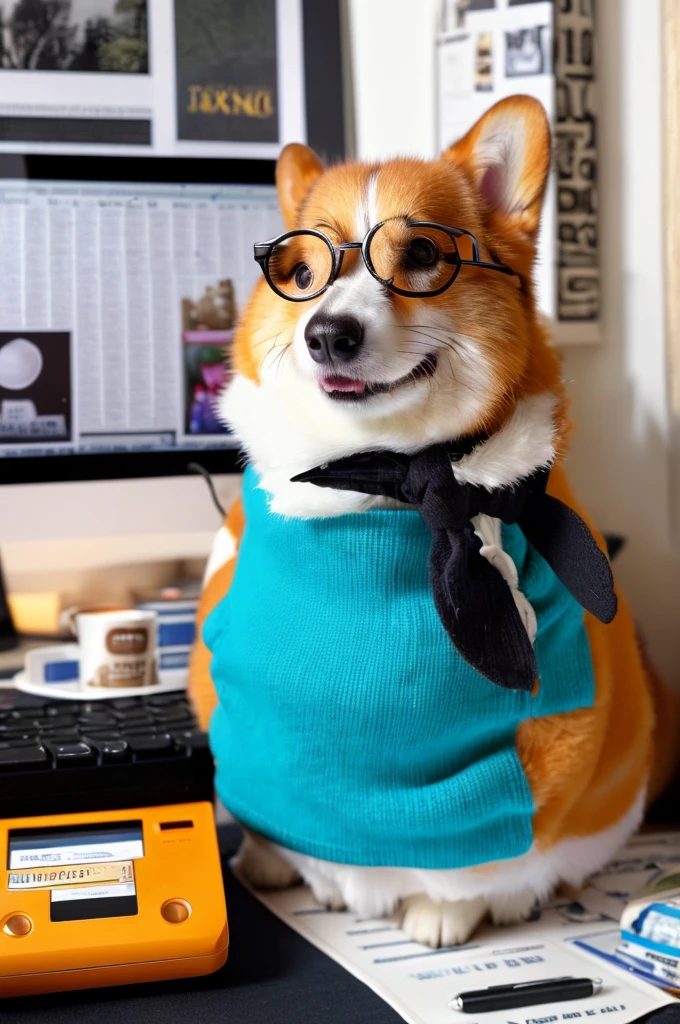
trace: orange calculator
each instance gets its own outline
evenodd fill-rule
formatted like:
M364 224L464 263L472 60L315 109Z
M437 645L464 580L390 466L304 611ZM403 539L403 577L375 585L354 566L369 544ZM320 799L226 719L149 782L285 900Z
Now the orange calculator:
M220 860L212 804L208 801L131 809L0 820L0 849L5 860L0 895L0 996L6 997L197 976L214 972L227 961L228 929Z

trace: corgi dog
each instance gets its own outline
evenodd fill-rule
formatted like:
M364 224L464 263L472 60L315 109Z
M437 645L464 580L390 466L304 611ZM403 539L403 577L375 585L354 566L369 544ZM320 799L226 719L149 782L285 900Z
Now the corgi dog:
M577 593L585 557L577 543L587 533L590 555L603 559L604 543L572 495L563 466L570 426L560 362L538 314L532 278L541 208L550 166L550 132L542 105L528 96L502 99L438 159L349 163L327 169L305 145L288 145L277 163L277 187L287 234L254 247L263 272L237 327L233 377L223 397L223 413L248 457L243 496L220 529L207 569L199 613L202 635L193 652L189 687L201 721L210 727L218 793L246 833L234 866L256 887L285 887L301 876L321 904L373 917L396 913L409 937L434 947L464 943L485 917L502 924L521 920L561 882L576 885L603 866L635 830L672 771L677 727L676 703L643 658L627 603L599 619ZM435 453L442 483L468 511L451 527L445 502L429 512L403 498L416 466L424 481L412 502L417 503L429 484L423 453ZM550 566L555 547L546 516L558 506L578 526L560 540L571 569L560 578ZM508 505L531 491L529 481L542 480L532 526ZM379 465L368 488L358 479L376 452ZM342 468L342 483L318 483L327 469Z

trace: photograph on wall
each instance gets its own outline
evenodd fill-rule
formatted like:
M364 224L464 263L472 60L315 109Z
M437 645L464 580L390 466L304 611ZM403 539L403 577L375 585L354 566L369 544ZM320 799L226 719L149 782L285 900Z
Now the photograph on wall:
M0 70L95 72L133 74L147 74L149 69L147 21L147 0L0 0Z
M494 9L496 6L496 0L470 0L464 7L469 11Z
M550 27L545 25L519 29L505 32L506 46L506 77L511 77L550 74L551 70L550 43Z
M72 437L72 418L73 402L71 372L71 338L69 332L45 331L23 332L0 332L0 446L31 443L40 444L71 441Z
M480 32L477 36L475 64L475 90L484 92L493 90L493 32Z
M276 143L279 138L278 113L276 27L276 0L250 0L247 4L237 0L174 0L176 53L177 113L177 139L194 141Z
M218 415L216 406L222 391L233 375L228 365L236 318L233 282L227 278L206 286L198 298L184 297L181 305L184 384L184 431L189 436L224 435L230 432Z

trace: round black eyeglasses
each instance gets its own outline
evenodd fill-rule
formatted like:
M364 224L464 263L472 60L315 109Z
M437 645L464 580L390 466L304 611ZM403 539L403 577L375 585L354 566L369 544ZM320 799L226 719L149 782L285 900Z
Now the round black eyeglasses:
M321 295L337 278L341 271L344 253L348 249L360 249L366 269L381 284L398 295L415 298L436 296L448 289L456 279L462 266L473 266L512 275L517 273L502 263L481 261L477 239L469 231L428 221L415 221L399 217L380 222L370 229L362 242L347 242L336 246L325 234L315 229L298 229L287 232L271 240L254 244L254 257L273 291L286 300L297 302L307 301ZM472 250L472 259L462 259L457 240L468 239Z

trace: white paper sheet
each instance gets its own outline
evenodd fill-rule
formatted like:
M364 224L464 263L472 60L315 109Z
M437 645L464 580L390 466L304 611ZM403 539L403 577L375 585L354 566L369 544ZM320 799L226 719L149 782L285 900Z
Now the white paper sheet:
M278 892L254 892L258 899L285 923L340 964L392 1006L409 1024L466 1024L536 1024L560 1024L564 1021L606 1016L615 1024L625 1024L654 1009L675 1001L672 996L611 962L618 938L618 918L626 899L648 881L660 864L680 860L680 833L636 837L615 861L575 899L557 900L523 925L503 928L484 927L466 946L434 950L411 941L393 919L363 919L349 912L330 912L318 906L306 886ZM455 993L487 986L559 977L567 975L602 979L602 989L592 998L477 1015L462 1015L448 1007Z

